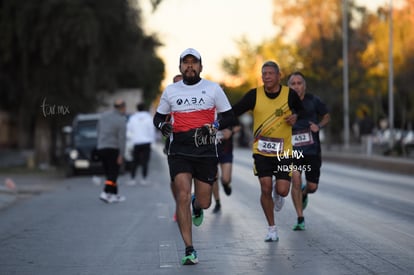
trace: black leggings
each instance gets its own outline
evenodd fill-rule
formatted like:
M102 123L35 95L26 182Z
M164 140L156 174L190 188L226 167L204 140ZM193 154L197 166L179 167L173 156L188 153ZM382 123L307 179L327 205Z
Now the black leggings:
M101 158L106 179L104 190L104 192L117 194L118 190L116 183L119 174L120 166L117 162L117 159L119 155L119 151L118 149L110 148L103 148L98 151L99 157Z
M136 170L138 166L142 166L142 174L143 178L146 178L148 173L148 166L150 158L151 146L150 142L146 144L144 144L134 145L133 156L133 161L131 169L131 178L133 178L134 179L136 174Z

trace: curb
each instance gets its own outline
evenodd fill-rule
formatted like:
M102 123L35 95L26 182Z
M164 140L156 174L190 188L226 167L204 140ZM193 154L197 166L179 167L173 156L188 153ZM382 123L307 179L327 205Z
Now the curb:
M326 152L322 152L322 157L324 161L329 161L358 167L369 168L378 170L388 172L398 173L408 175L414 175L414 160L410 159L406 159L400 158L371 155L371 156L366 155L338 152Z
M53 177L46 176L46 178L42 176L25 175L20 174L6 175L0 174L0 210L6 208L14 203L20 199L25 198L43 193L49 191L57 179L53 179Z

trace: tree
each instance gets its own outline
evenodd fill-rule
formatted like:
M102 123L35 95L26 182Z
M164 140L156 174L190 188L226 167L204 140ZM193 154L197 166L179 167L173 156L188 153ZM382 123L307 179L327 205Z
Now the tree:
M240 58L249 60L243 62L234 57L231 59L239 64L229 68L238 68L240 75L251 75L252 68L260 73L257 67L265 59L272 59L279 62L285 77L293 71L300 70L305 74L310 92L318 94L326 102L332 111L337 110L332 115L332 122L327 129L332 139L338 141L342 138L341 130L343 125L341 111L343 107L343 72L342 39L342 8L341 1L335 0L306 0L288 1L274 0L274 12L273 21L278 32L274 39L265 41L259 46L248 46L254 50L247 54L241 50L239 54ZM372 98L368 88L363 86L368 82L365 76L365 68L360 61L360 56L365 50L371 38L368 32L369 21L370 17L366 9L356 5L353 1L349 1L348 19L349 41L350 91L351 113L355 113L358 107L354 102L372 103ZM243 66L244 62L248 66ZM247 47L238 47L244 49Z
M414 8L414 0L407 0L403 6L393 8L393 42L394 84L395 103L398 108L395 108L397 121L396 126L400 128L411 127L410 123L414 122L414 96L409 89L412 78L414 69L414 15L412 11ZM388 74L389 62L388 58L389 52L389 7L380 7L375 14L371 15L368 26L372 38L369 43L366 49L361 55L360 61L366 69L367 75L371 80L369 84L371 88L375 93L380 116L387 116L388 112Z
M156 96L163 76L164 66L160 58L155 55L155 48L160 45L156 37L146 36L140 26L140 11L127 0L112 1L108 0L45 0L41 1L3 0L0 4L0 32L2 36L0 43L0 78L1 96L6 99L0 103L0 108L7 110L15 117L18 128L18 148L30 148L36 144L36 137L45 141L49 153L53 146L48 133L54 133L62 124L66 124L75 113L82 112L91 112L99 102L101 90L113 91L119 87L143 87L145 91L145 98L150 99ZM68 107L69 114L63 115L54 113L50 116L45 116L44 101L50 107ZM38 155L47 159L44 149ZM44 134L34 134L35 129Z
M282 73L285 72L285 76L290 72L296 68L301 67L301 63L298 62L297 51L297 47L284 41L283 38L279 37L262 42L261 45L257 46L251 44L245 36L236 42L239 52L234 56L224 58L222 62L222 68L230 77L225 84L229 92L229 98L239 99L247 90L262 84L261 83L261 67L264 62L268 60L273 60L280 63Z

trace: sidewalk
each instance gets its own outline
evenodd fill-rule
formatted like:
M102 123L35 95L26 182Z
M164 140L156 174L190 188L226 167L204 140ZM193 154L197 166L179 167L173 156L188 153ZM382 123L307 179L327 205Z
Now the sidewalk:
M389 172L392 173L398 173L410 175L414 175L414 158L402 157L384 156L377 153L368 154L362 152L361 147L357 146L354 146L346 149L341 147L336 146L332 146L329 148L322 148L322 157L324 161L329 161L353 166L366 168Z
M0 149L0 168L7 168L14 167L23 166L27 165L28 160L33 154L34 153L30 150L26 150L6 149Z
M48 191L52 189L57 186L62 177L60 177L57 171L43 172L0 172L0 210L7 207L11 205L18 200L22 199Z

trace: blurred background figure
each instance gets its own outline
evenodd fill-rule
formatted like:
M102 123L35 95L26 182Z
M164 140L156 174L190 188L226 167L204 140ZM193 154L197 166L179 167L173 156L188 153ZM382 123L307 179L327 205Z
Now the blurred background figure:
M232 192L231 182L232 178L233 151L233 133L237 132L240 128L240 126L235 126L237 127L224 129L217 133L218 145L217 145L219 165L219 173L215 182L213 186L213 196L215 200L215 206L212 213L218 213L221 209L220 190L218 181L220 181L226 195L230 196Z
M372 153L372 141L375 124L373 120L366 110L362 110L362 118L358 121L359 131L360 140L361 144L361 148L362 152L366 152L366 154L371 155Z
M113 110L103 113L97 125L98 137L97 147L99 156L102 161L106 179L104 189L100 195L100 199L107 203L120 202L124 201L125 197L118 194L118 189L117 180L120 168L123 162L123 156L125 151L126 137L126 119L125 115L126 111L126 105L124 101L120 99L115 101Z
M129 138L131 138L133 145L133 159L130 172L131 178L129 182L130 185L136 185L136 172L138 167L142 167L142 178L140 182L143 185L147 185L148 168L151 152L151 145L155 140L155 128L152 121L152 115L148 111L146 105L143 103L137 103L137 112L132 115L129 119L127 125L127 131Z
M362 117L358 122L359 130L359 134L361 138L361 142L363 140L364 136L370 135L372 134L375 127L375 124L372 118L371 118L366 110L362 110Z

